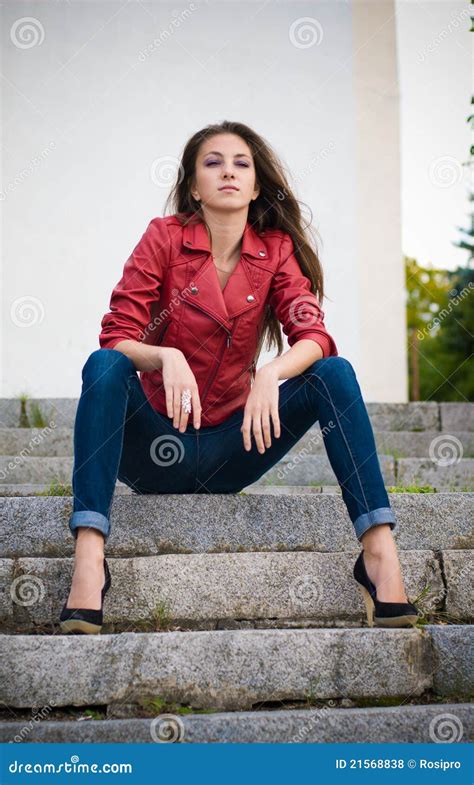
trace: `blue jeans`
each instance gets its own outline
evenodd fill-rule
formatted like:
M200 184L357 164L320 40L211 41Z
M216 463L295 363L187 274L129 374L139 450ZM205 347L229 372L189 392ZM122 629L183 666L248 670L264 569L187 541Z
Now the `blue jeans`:
M259 454L251 431L252 450L244 450L242 434L243 407L218 425L194 429L190 413L186 431L181 433L173 426L172 419L156 411L147 399L133 363L125 354L113 349L98 349L90 354L82 370L83 383L74 426L73 510L68 526L75 537L79 526L92 527L102 532L106 541L110 533L110 512L117 478L138 493L166 494L175 493L236 493L257 480L283 457L315 422L319 422L328 458L342 491L342 495L358 540L368 528L378 524L389 523L393 531L397 524L383 481L371 424L354 370L349 361L339 356L321 358L300 374L279 384L279 414L282 435L275 439L271 423L271 446Z

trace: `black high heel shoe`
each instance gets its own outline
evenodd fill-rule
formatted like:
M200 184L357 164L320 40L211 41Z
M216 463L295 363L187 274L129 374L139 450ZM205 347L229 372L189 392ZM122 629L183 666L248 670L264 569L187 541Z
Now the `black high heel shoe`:
M413 603L407 603L385 602L377 600L376 593L376 587L370 579L366 571L362 549L354 565L353 572L354 578L361 587L366 608L367 618L369 627L401 627L414 625L418 619L422 615Z
M109 568L106 559L104 558L105 581L102 590L102 600L100 609L67 608L67 599L60 614L60 626L62 631L66 633L71 633L94 634L100 633L103 622L103 605L105 595L111 585L111 578Z

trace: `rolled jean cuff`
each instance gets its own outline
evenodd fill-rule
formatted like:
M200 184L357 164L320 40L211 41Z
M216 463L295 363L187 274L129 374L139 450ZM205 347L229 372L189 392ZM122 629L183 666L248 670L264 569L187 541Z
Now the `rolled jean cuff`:
M370 528L375 525L389 523L393 532L397 527L397 522L392 508L388 507L382 507L360 515L353 523L357 538L360 540L362 535Z
M77 538L77 528L81 526L89 528L94 528L100 531L104 535L104 539L107 540L110 532L110 521L102 514L95 511L83 510L85 511L76 511L71 514L69 521L69 528L74 537Z

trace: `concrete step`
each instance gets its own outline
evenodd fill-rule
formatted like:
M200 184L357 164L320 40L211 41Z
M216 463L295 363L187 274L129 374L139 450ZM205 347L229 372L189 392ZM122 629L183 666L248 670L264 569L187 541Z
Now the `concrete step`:
M46 484L54 482L71 483L73 464L73 458L61 457L38 457L14 455L0 457L0 484Z
M438 491L474 490L474 459L462 459L449 465L441 465L428 459L416 458L403 458L396 461L390 456L378 455L384 482L387 486L430 485ZM73 468L73 458L61 457L0 456L0 484L45 484L53 482L71 483ZM276 484L293 485L337 485L337 479L326 455L308 455L296 456L288 453L253 485L272 485Z
M44 492L50 489L50 484L42 483L20 483L16 484L8 483L0 483L0 497L29 496L35 496ZM132 495L133 493L132 489L124 484L117 481L115 489L115 494L122 495ZM55 493L52 495L59 495Z
M0 743L16 742L39 743L155 743L161 740L182 743L447 743L470 743L474 738L472 704L464 703L439 702L429 705L403 705L392 707L351 708L353 701L342 699L343 708L335 707L336 701L331 699L318 707L240 712L214 712L203 714L160 714L156 711L145 718L109 719L93 719L76 709L76 715L60 721L52 719L59 713L50 707L32 714L24 712L22 721L0 721ZM446 722L449 718L448 735L446 735Z
M353 552L358 543L341 494L311 493L282 495L251 494L203 494L119 495L113 499L110 516L111 532L107 545L107 552L110 557L155 556L162 553L184 553L272 551L286 551ZM474 493L426 494L391 494L391 502L398 524L394 534L398 547L404 550L463 550L473 548ZM68 526L73 500L69 497L50 497L0 498L0 557L68 557L74 554L74 540Z
M270 486L264 487L257 485L251 485L245 491L245 493L250 493L280 494L285 493L289 494L300 493L322 493L341 494L340 486ZM0 483L0 497L45 495L42 492L51 490L51 484L32 483L16 484ZM128 486L117 481L115 488L115 495L133 495L134 491ZM52 490L48 495L56 496L64 494L55 491L53 486Z
M462 459L446 465L424 459L413 458L398 459L396 472L397 478L397 485L404 487L412 485L422 486L430 485L439 491L474 490L474 459Z
M388 486L431 486L437 491L453 492L457 490L465 492L474 490L474 459L462 459L449 465L442 465L429 459L415 458L401 458L396 461L389 456L378 455L384 484ZM313 483L317 485L337 484L337 480L327 456L306 454L299 457L288 453L276 464L252 485L303 485Z
M448 403L428 402L390 403L366 402L367 409L375 430L406 431L474 431L474 403ZM31 425L35 425L33 406L38 406L44 416L44 421L50 428L65 427L73 427L78 400L77 398L32 398L27 401L25 409ZM0 403L0 427L16 427L20 425L21 406L19 398L1 398Z
M456 432L444 433L437 431L394 431L374 430L374 436L378 454L398 458L408 457L431 458L438 460L444 457L468 458L474 456L474 432L465 430ZM291 455L301 454L326 455L326 450L319 425L309 429L288 454ZM3 440L3 433L13 432L13 429L5 429L0 434L0 445L5 444L5 449L9 442ZM1 449L1 453L14 452L17 450Z
M349 553L285 552L176 554L108 560L112 578L112 589L105 599L104 616L108 631L143 630L142 622L156 629L161 613L161 625L192 629L216 629L288 626L341 626L349 623L366 624L365 607L359 586L354 580L352 570L359 550ZM19 632L38 631L38 627L53 625L59 629L59 614L69 592L73 570L73 559L49 558L0 559L1 582L7 588L0 609L0 621L4 630ZM401 551L400 561L409 597L427 617L439 616L451 622L469 621L474 618L474 564L471 551Z
M64 483L71 482L73 467L73 458L61 457L24 457L12 456L0 456L0 484L38 484L56 481ZM313 482L318 485L338 484L326 455L322 456L308 456L297 462L294 468L291 458L286 456L268 472L264 476L266 482L273 484L274 480L278 482L283 481L288 485L293 484L306 484ZM379 456L385 483L389 485L395 485L394 461L388 456Z
M226 711L251 710L261 702L317 699L411 697L426 694L455 697L459 700L471 694L474 650L474 629L469 626L426 625L423 629L344 629L236 630L150 633L126 633L115 635L0 635L0 701L7 707L112 705L117 704L137 704L145 698L156 698L188 705L196 709L214 709Z
M404 457L434 458L443 456L450 449L449 456L453 453L460 458L474 457L474 431L464 430L443 435L438 431L374 431L377 453L397 458ZM60 457L73 457L73 428L56 428L47 430L39 428L9 428L0 428L0 455L39 457L43 456ZM326 455L325 446L318 423L306 433L288 454L294 455L301 454Z

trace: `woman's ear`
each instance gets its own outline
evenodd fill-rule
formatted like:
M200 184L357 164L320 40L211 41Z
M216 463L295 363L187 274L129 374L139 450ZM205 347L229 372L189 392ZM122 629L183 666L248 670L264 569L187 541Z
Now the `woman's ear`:
M195 180L193 176L190 182L189 192L193 198L197 201L201 200L200 199L198 191L195 184Z

